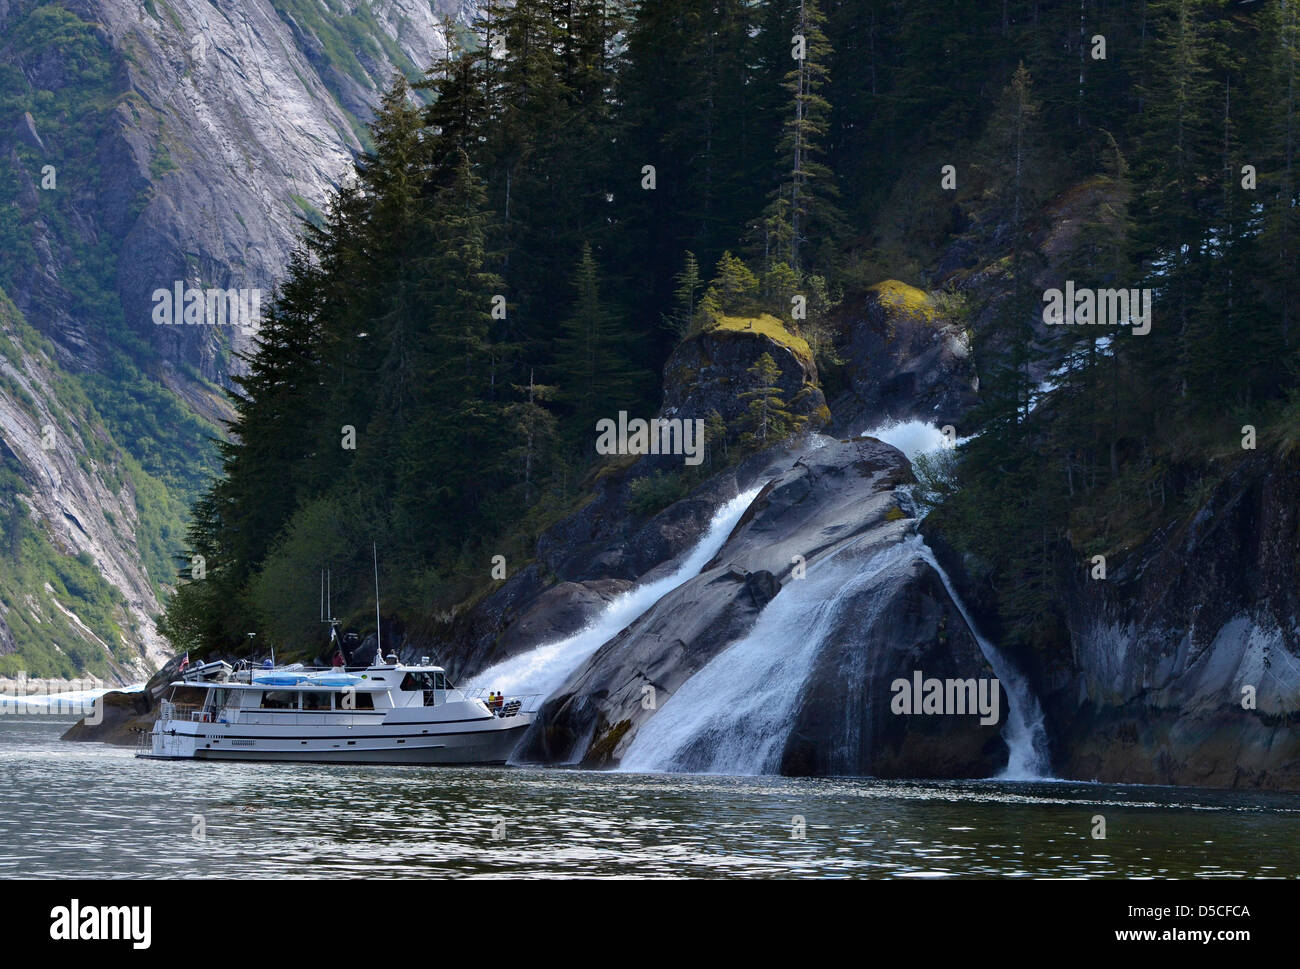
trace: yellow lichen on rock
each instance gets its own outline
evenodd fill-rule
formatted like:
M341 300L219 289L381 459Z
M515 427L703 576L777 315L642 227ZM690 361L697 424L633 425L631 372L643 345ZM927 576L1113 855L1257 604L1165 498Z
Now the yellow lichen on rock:
M753 332L764 336L790 349L808 366L812 366L813 354L806 340L790 332L779 319L769 313L763 313L755 317L717 316L713 331Z
M881 303L907 315L932 323L937 317L937 310L929 294L923 290L894 279L889 279L871 286L867 291L876 293Z

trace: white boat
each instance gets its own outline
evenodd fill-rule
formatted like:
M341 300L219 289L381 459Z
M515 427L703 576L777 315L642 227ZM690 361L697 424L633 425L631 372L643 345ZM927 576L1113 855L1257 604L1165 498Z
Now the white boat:
M209 664L171 683L171 694L160 702L160 714L139 757L159 759L237 760L449 765L505 763L532 720L533 712L525 709L536 697L503 698L489 703L453 688L441 666L401 664L391 655L386 663L362 668L305 668L300 665L229 672Z

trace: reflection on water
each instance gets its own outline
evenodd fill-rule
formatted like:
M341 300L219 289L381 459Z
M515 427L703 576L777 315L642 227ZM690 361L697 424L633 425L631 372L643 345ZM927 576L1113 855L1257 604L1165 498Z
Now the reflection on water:
M66 725L43 718L0 718L0 877L520 877L945 877L971 875L1082 877L1293 877L1300 873L1300 795L1044 782L884 782L868 780L620 774L551 769L373 767L137 761L129 749L57 741ZM1096 814L1105 817L1107 840L1089 837ZM796 815L807 824L804 838L791 837ZM201 818L207 840L193 836Z

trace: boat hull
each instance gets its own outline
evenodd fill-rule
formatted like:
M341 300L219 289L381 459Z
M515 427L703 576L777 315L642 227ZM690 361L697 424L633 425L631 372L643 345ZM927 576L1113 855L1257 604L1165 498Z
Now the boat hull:
M252 732L233 724L229 730L213 729L213 725L182 722L161 722L152 736L151 750L140 754L143 759L330 763L357 764L492 765L505 763L527 729L532 717L524 715L508 718L491 718L481 726L472 723L454 731L438 732L435 725L412 732L412 724L395 724L392 730L376 729L308 737Z

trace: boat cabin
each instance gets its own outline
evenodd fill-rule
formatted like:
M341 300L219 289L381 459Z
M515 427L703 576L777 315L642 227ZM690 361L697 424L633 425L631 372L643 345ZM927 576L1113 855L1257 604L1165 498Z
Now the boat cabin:
M188 678L173 682L169 701L182 716L205 722L253 722L286 714L321 715L365 715L409 708L433 707L452 702L476 701L453 687L441 666L388 664L358 670L283 668L231 672L222 669L214 679Z

